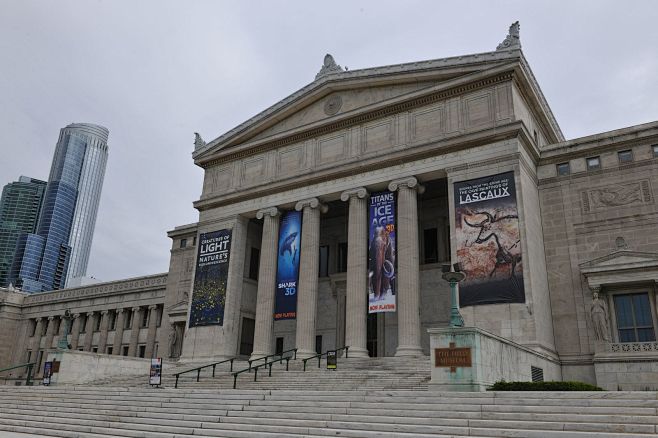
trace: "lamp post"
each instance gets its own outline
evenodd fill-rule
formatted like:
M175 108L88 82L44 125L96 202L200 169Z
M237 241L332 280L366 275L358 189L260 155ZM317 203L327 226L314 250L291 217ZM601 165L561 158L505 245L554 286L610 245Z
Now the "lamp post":
M450 265L444 265L442 278L450 283L451 295L450 327L463 327L464 325L463 317L461 316L457 302L457 284L465 279L465 274L461 271L461 267L459 263L454 264L455 271L452 271Z

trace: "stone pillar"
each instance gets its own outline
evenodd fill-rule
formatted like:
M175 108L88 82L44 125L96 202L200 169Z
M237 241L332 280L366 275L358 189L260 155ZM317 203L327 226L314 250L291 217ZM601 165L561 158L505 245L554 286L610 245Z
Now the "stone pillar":
M356 357L368 357L367 344L367 300L368 296L367 283L367 267L368 259L367 248L368 234L367 211L367 190L362 187L342 192L341 201L349 201L348 238L346 302L345 319L345 345L349 347L349 355Z
M48 316L48 322L44 351L49 351L52 347L53 339L55 334L54 330L55 326L54 322L55 318L54 316L50 316L49 318Z
M315 344L319 262L320 214L327 212L327 206L323 204L316 198L299 201L295 207L297 211L303 211L300 260L300 277L298 287L296 337L297 357L302 359L315 355Z
M147 336L147 341L145 353L145 358L151 358L153 355L156 337L157 323L157 305L149 305L148 331Z
M71 333L71 341L70 345L72 350L76 350L78 346L78 342L80 331L80 314L76 313L74 314L73 315L73 321Z
M121 350L124 328L125 323L124 320L125 315L124 310L121 308L116 310L115 333L114 337L113 350L113 355L121 355Z
M98 353L105 354L106 347L108 334L109 322L108 310L104 310L100 312L101 321L100 332L98 348Z
M85 331L84 346L84 351L90 352L92 344L93 337L94 319L94 312L88 312L87 315Z
M389 182L389 191L398 191L397 226L397 263L398 267L397 288L398 346L395 356L417 356L422 355L420 324L420 292L417 194L423 191L416 178L410 177Z
M132 318L131 333L128 354L129 357L137 357L137 347L140 328L140 315L141 317L140 307L133 307L132 310L133 313Z
M278 254L278 238L280 221L278 208L272 207L257 212L257 218L264 220L263 227L259 266L254 345L251 360L273 354L273 317L275 300L276 278Z

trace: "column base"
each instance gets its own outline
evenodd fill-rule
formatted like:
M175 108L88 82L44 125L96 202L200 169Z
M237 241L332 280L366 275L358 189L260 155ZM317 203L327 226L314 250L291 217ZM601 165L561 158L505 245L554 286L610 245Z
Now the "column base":
M311 357L318 355L317 354L315 350L310 350L298 349L297 352L297 359L305 359Z
M268 352L261 352L253 351L249 359L251 361L252 361L263 358L264 357L274 353Z
M350 347L348 351L348 357L350 358L354 357L355 358L365 358L369 357L369 353L367 349L363 348L354 347Z
M413 357L424 356L421 346L398 346L397 351L396 349L395 357Z

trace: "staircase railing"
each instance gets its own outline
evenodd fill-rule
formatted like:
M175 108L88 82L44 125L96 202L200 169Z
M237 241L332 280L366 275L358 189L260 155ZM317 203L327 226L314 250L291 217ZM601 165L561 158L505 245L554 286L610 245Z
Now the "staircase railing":
M25 386L32 386L33 383L32 380L33 369L36 364L35 362L31 363L28 363L17 365L2 369L0 369L0 373L11 370L23 368L27 368L27 374L25 382ZM23 379L22 378L18 378L0 377L5 379L4 380L14 380L18 381Z
M258 359L252 359L248 360L249 366L249 368L252 368L252 363L257 361L264 360L267 362L269 358L275 357L279 357L280 364L284 354L292 352L293 354L293 360L297 360L296 359L297 348L291 349L277 353L257 358Z
M253 366L250 363L249 367L232 373L234 379L233 382L233 389L236 389L238 376L243 373L248 372L254 371L254 382L258 381L257 380L258 374L258 369L264 367L269 368L268 376L271 377L272 369L273 364L277 363L277 362L281 364L284 359L286 362L286 371L289 371L289 362L292 358L289 356L283 357L282 354L286 352L282 352L281 354L270 355L269 357L277 356L280 358L269 361L266 359L264 363ZM294 350L295 354L293 360L296 360L296 350L296 349L286 351L290 352ZM256 360L264 359L260 358Z
M233 370L233 363L235 358L225 360L221 361L191 369L176 373L174 375L176 378L175 384L175 388L177 388L178 383L180 375L192 372L197 371L196 383L200 381L200 374L201 370L207 368L212 367L212 377L215 378L215 372L217 365L223 364L229 362L230 362L230 372L234 371Z
M317 354L308 358L302 360L303 362L303 371L306 371L306 366L307 362L313 359L317 358L318 360L318 368L322 367L321 366L321 361L322 357L326 356L330 351L334 351L338 352L344 350L345 350L345 358L348 358L348 354L349 346L345 346L340 348L331 350L327 350L326 352Z

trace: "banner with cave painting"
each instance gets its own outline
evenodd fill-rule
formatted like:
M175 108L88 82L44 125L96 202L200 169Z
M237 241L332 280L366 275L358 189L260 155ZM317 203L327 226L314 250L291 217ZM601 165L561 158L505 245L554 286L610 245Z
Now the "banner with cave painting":
M369 313L390 312L396 312L396 249L395 196L393 192L386 191L372 194L369 201L369 244L368 279L368 291Z
M515 187L514 171L491 176L454 183L457 257L466 276L465 280L460 284L460 306L467 306L500 303L525 303L521 246Z
M278 248L275 302L274 316L274 320L296 319L297 297L297 290L299 277L301 228L302 220L302 213L298 211L289 211L283 213L280 224Z
M225 299L228 276L230 250L231 244L231 230L223 230L200 234L197 258L197 263L190 312L189 327L215 325L223 325Z

